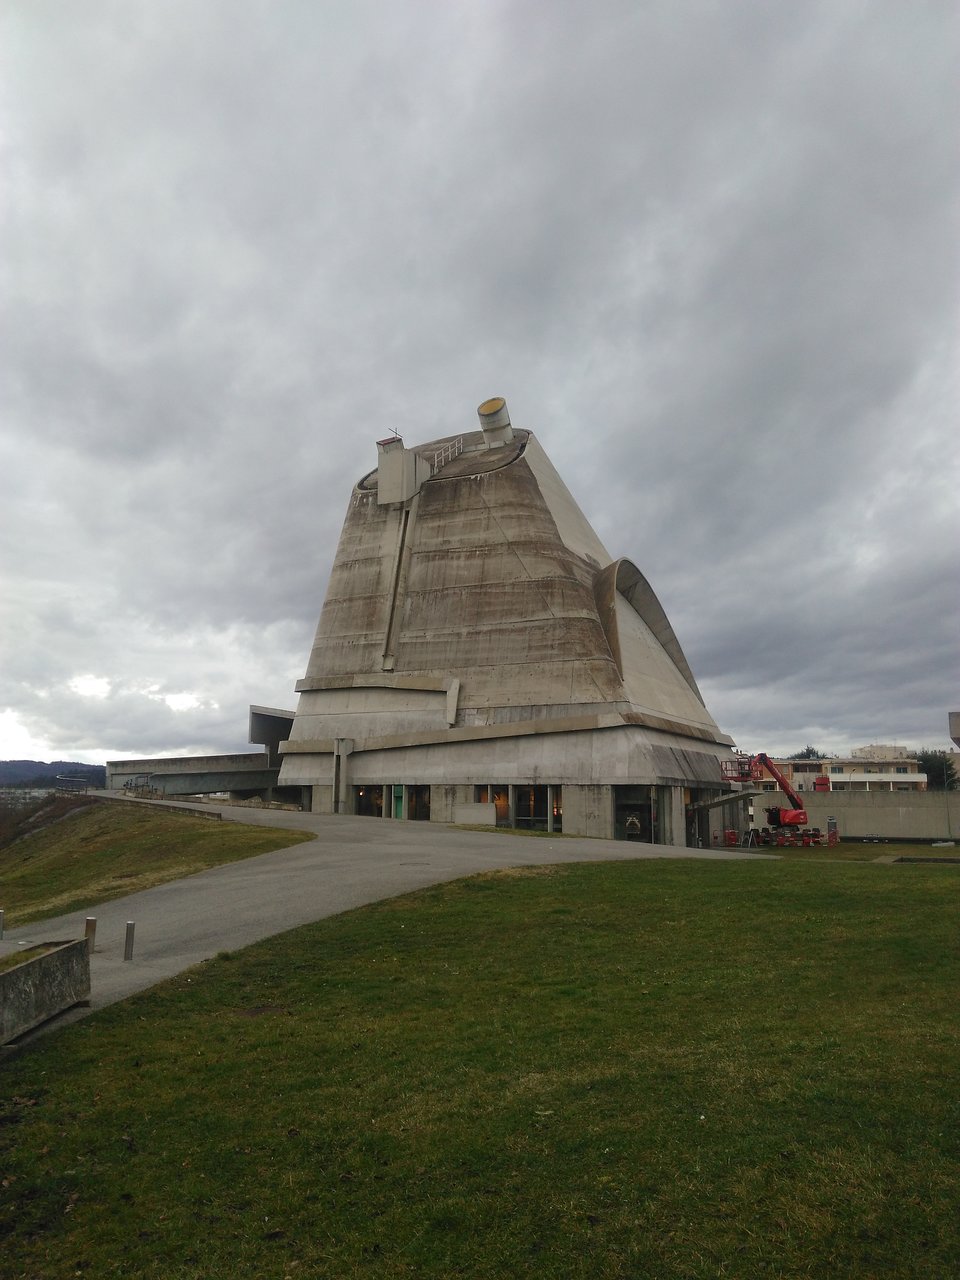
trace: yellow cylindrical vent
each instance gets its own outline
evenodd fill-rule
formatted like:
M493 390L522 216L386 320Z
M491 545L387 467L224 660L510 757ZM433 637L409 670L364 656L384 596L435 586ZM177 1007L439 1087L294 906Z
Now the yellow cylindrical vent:
M483 402L477 409L487 448L496 448L513 441L513 434L506 402L503 397L493 397Z

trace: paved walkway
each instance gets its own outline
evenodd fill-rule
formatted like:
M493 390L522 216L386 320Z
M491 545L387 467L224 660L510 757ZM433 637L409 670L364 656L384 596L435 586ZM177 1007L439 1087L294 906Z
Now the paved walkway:
M316 838L296 846L219 867L67 915L6 931L0 946L0 956L35 942L83 937L86 916L97 918L96 949L91 958L91 1010L113 1003L216 955L340 912L410 891L483 871L521 865L659 858L756 859L768 856L736 849L696 851L665 846L576 838L536 838L461 830L443 825L224 806L218 809L224 820L310 831ZM126 922L136 923L133 960L123 961ZM87 1012L81 1009L56 1021L58 1026Z

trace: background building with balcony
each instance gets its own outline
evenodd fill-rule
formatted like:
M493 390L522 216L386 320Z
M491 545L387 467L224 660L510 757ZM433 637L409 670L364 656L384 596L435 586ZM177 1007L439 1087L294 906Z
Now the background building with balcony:
M853 750L849 756L833 756L817 760L775 759L775 764L798 792L883 791L922 792L927 790L927 775L921 772L916 758L905 748L883 744L873 744ZM775 781L762 783L763 791L771 792L777 789Z

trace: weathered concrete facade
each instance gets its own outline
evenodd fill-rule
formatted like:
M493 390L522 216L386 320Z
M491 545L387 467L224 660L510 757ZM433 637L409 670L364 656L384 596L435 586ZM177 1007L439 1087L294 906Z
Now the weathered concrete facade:
M601 836L624 835L633 814L632 835L681 845L696 840L692 804L723 792L719 764L733 745L710 717L678 641L653 591L635 564L608 554L532 433L512 428L502 400L480 406L481 429L406 450L399 438L380 442L380 466L357 483L350 501L289 739L281 745L280 785L310 787L313 810L452 820L468 806L481 805L499 821Z
M239 795L260 794L272 788L277 781L277 767L271 768L268 752L199 757L139 759L106 762L106 790L117 790L147 788L162 796L188 795L209 792L228 792Z

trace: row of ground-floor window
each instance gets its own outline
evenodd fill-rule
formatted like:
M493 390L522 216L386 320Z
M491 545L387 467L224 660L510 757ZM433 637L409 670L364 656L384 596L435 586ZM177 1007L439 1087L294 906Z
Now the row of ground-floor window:
M562 832L562 787L558 785L534 785L485 784L473 786L473 803L480 806L492 806L493 825L556 832ZM426 785L387 784L354 786L355 813L361 816L389 817L412 820L429 820L431 816L431 787Z
M435 820L562 833L564 788L558 784L510 784L493 782L457 788L458 800L448 804L451 787L403 784L365 784L352 786L353 813L362 816L408 820ZM615 785L588 790L606 793L608 803L594 806L598 811L584 819L582 804L576 803L579 819L569 834L597 835L649 843L695 846L710 844L706 812L696 804L714 794L698 789L650 785ZM434 790L443 793L442 801L432 802ZM588 789L572 786L568 791L578 793Z
M358 815L413 820L430 820L430 787L425 785L388 784L359 786L353 788L354 798L354 812Z

